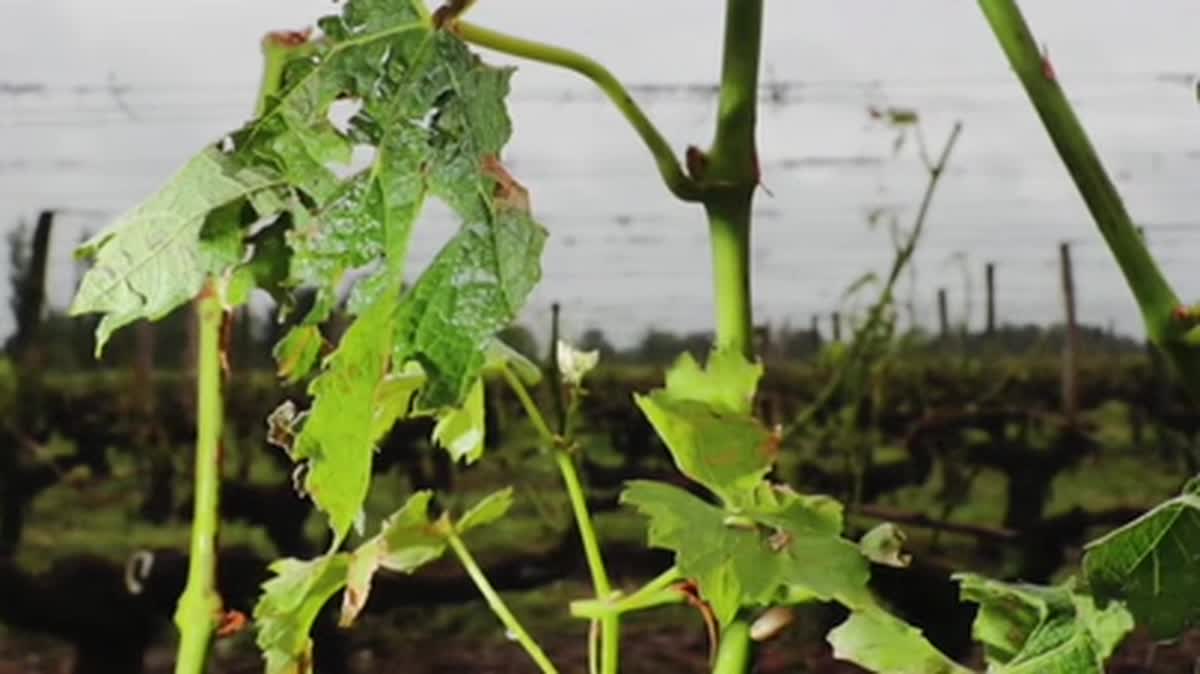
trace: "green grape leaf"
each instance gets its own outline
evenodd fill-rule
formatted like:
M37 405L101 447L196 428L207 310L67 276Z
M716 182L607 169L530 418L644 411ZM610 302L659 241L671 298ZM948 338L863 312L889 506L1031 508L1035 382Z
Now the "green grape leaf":
M669 449L679 470L690 478L710 489L727 503L735 504L765 476L774 460L776 448L775 439L759 421L749 416L721 413L705 403L673 398L667 390L657 390L648 395L635 395L636 402Z
M289 558L276 561L269 567L275 576L263 584L263 592L254 610L254 619L258 631L256 643L265 656L267 674L308 674L312 672L312 643L309 637L311 627L322 606L345 584L350 557L344 554L337 554L306 561Z
M514 498L512 488L508 487L492 493L482 499L462 515L455 525L458 532L463 535L472 529L492 523L502 518L512 506Z
M753 397L763 372L761 364L748 362L739 352L727 350L717 350L710 355L706 368L702 369L689 353L682 354L666 374L666 390L675 400L690 400L707 403L715 409L732 414L750 415L752 408Z
M833 648L833 657L854 663L870 671L885 674L971 674L971 670L964 668L951 660L929 643L920 630L881 610L854 611L848 619L829 633L827 640Z
M318 300L306 322L324 321L336 300L336 292L347 271L383 260L384 287L402 275L409 237L428 191L421 167L428 150L428 131L422 123L454 75L436 68L434 43L448 38L436 35L413 0L382 3L375 0L357 0L347 3L340 15L328 16L318 21L324 36L309 50L300 51L285 67L280 94L269 101L264 115L234 136L239 151L277 167L315 205L311 212L299 211L286 240L292 249L291 282L318 288ZM328 164L347 162L352 144L371 147L376 152L368 168L341 181ZM329 118L334 102L345 99L354 99L361 105L343 134Z
M670 485L647 481L631 481L621 496L621 502L632 505L649 518L649 546L674 550L680 573L697 581L701 594L722 624L727 624L742 605L767 605L791 597L834 599L853 605L862 604L869 572L867 562L854 544L840 537L842 524L840 504L826 497L804 496L764 482L751 492L737 513L722 509Z
M450 455L454 460L470 464L482 456L485 446L485 420L484 387L482 378L478 378L461 406L456 408L448 408L439 413L438 420L433 432L433 437Z
M487 346L495 333L513 320L541 275L538 264L546 233L524 213L508 208L500 208L491 224L467 223L441 251L406 296L401 307L395 357L399 360L417 359L430 375L430 383L422 394L421 405L433 408L455 404L463 398L485 363Z
M95 264L84 276L69 312L73 315L96 313L104 314L96 330L96 352L99 356L113 331L139 319L157 320L197 295L208 277L222 273L241 261L241 218L245 205L259 193L279 191L283 183L279 176L265 167L250 169L211 146L195 157L159 191L80 247L79 255L94 258ZM260 218L273 215L282 204L274 200L257 200Z
M422 404L430 408L454 404L463 399L486 359L485 352L493 335L514 319L541 275L539 262L546 235L544 229L531 218L527 194L496 159L512 132L504 105L512 70L486 67L460 43L452 40L438 42L437 63L453 73L453 83L432 125L431 155L426 170L431 191L451 206L464 220L459 232L439 253L406 296L401 308L396 353L398 360L418 359L430 374L430 385L422 392Z
M292 328L274 348L274 355L277 365L277 375L287 383L294 383L306 377L318 360L324 344L324 339L318 326L314 325L299 325Z
M362 174L348 181L321 210L298 219L297 225L288 232L287 241L293 252L290 271L292 283L318 288L318 301L306 322L320 322L329 314L336 302L338 288L349 270L367 267L381 259L385 264L373 274L356 283L351 305L356 309L372 304L379 292L388 290L403 275L409 241L414 222L424 202L423 188L412 187L403 215L390 212L384 202L385 198L400 199L400 194L385 194L378 181L391 177L388 171L419 172L418 157L412 156L403 167L396 160L378 166L379 175Z
M1173 638L1200 621L1200 538L1200 488L1191 483L1181 495L1161 504L1134 521L1088 544L1083 561L1084 572L1092 592L1099 601L1123 600L1141 625L1146 625L1154 637L1161 639Z
M291 455L294 461L308 461L304 487L319 508L327 514L334 536L334 548L342 541L361 511L370 480L372 459L382 424L375 422L377 415L384 415L395 421L394 406L377 407L382 391L386 389L385 379L389 362L391 337L394 327L394 306L384 298L356 320L347 330L324 372L310 383L309 390L315 400L292 446Z
M372 578L379 568L385 568L392 571L410 573L441 556L446 548L444 536L429 519L428 509L433 493L429 491L418 491L410 496L404 505L385 521L379 534L359 546L352 555L348 570L347 588L343 598L340 625L347 626L351 624L365 605L370 593Z
M984 645L990 672L997 674L1031 674L1050 671L1068 674L1103 674L1105 661L1133 626L1132 616L1121 604L1113 603L1104 609L1097 608L1092 598L1076 592L1072 581L1056 586L1042 586L998 581L967 573L955 574L961 586L962 597L981 606L972 627L974 637Z
M636 395L635 400L668 448L681 472L711 490L730 506L736 506L766 475L776 457L777 439L756 419L749 415L754 390L761 373L761 367L747 363L740 354L729 352L714 352L707 370L701 370L690 354L683 354L666 375L666 388L656 390L647 395Z

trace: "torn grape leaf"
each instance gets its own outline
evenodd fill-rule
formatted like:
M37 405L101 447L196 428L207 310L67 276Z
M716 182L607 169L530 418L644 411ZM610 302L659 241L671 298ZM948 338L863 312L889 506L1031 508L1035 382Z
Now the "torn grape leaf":
M384 374L415 361L424 374L418 407L430 411L460 406L478 376L492 335L515 317L538 279L545 232L530 216L527 196L496 159L512 132L504 102L512 69L488 67L452 34L432 29L422 3L415 0L350 0L340 14L320 20L324 38L286 65L280 94L268 102L265 113L234 136L235 151L269 165L286 178L308 209L297 213L287 239L291 249L291 283L318 288L318 300L306 323L320 320L331 311L336 290L348 270L372 264L377 267L355 298L359 313L321 375L310 385L315 401L292 454L311 463L306 487L329 517L338 541L360 511L369 476L372 445L388 424L373 409ZM412 285L401 291L408 245L413 223L429 193L448 201L464 224ZM342 179L327 165L344 160L351 145L368 146L375 152L369 167ZM330 121L330 108L339 99L359 102L344 132ZM312 356L307 341L283 354L296 356L288 374L299 375ZM471 455L479 446L460 435L453 439Z
M325 343L324 338L318 326L314 325L299 325L292 328L274 348L274 355L277 365L277 375L286 383L295 383L306 377L318 360Z
M96 330L96 352L98 356L114 330L140 319L157 320L197 295L208 277L219 274L241 262L240 220L245 206L258 193L279 191L284 181L268 167L248 167L211 146L196 156L158 192L81 246L78 254L96 261L83 278L70 310L72 315L100 312L103 316ZM271 217L282 204L276 200L263 199L258 217Z
M1160 639L1174 638L1188 628L1200 623L1200 483L1192 481L1180 495L1159 505L1141 517L1088 544L1083 560L1084 572L1091 590L1098 601L1120 600L1125 602L1139 624L1147 626L1153 636Z
M460 405L476 378L491 336L515 318L540 276L540 257L546 232L531 217L524 192L497 160L512 131L505 105L512 69L488 67L451 33L432 29L421 1L356 0L348 3L340 16L327 17L319 23L326 36L316 53L290 65L285 75L285 92L264 118L240 136L243 147L280 166L317 206L310 218L297 224L289 239L294 249L293 282L317 287L327 299L348 270L382 262L369 277L359 282L352 296L354 308L371 304L377 293L402 279L411 228L428 194L447 202L463 221L459 231L399 299L394 363L419 362L429 378L419 400L428 411ZM371 167L337 184L323 165L339 155L341 140L376 149ZM360 101L343 139L326 119L328 107L339 97ZM306 139L297 150L267 140L295 133Z
M1132 616L1121 604L1113 603L1103 609L1097 608L1092 598L1077 592L1072 581L1056 586L1042 586L1020 583L1005 583L966 572L953 576L960 583L962 598L979 604L980 608L972 627L973 637L984 645L990 672L997 674L1034 674L1042 672L1061 672L1065 674L1104 674L1104 662L1134 625Z
M411 413L411 402L416 393L425 382L425 374L416 362L409 362L398 372L388 373L376 388L371 423L371 437L377 440L383 437L397 422Z
M284 93L266 115L239 137L239 147L273 162L317 205L316 213L292 232L294 281L320 287L327 296L348 270L383 259L383 265L366 284L383 286L402 277L410 230L427 194L441 198L461 217L462 228L400 300L395 363L418 360L430 379L420 398L423 407L433 409L460 404L477 375L489 338L514 319L540 275L539 263L545 231L530 218L527 198L512 198L522 191L496 160L512 132L505 105L512 69L488 67L450 32L434 30L420 1L356 0L347 4L340 16L325 17L319 24L326 37L315 52L290 64L284 75ZM371 167L339 184L325 165L341 157L350 142L376 148ZM344 137L328 120L328 108L340 97L361 102ZM301 143L270 140L298 136Z
M384 522L379 534L359 546L354 552L349 566L347 590L344 594L340 622L344 627L351 624L368 601L373 576L380 567L399 572L410 573L441 556L447 548L443 535L434 528L428 513L432 491L418 491L411 495L404 505Z
M491 224L469 223L444 247L406 295L399 310L399 324L394 355L398 361L416 359L430 376L429 385L423 390L420 401L421 407L436 408L456 404L463 399L486 361L487 348L493 335L511 322L540 278L539 260L545 239L545 231L524 212L500 209Z
M257 644L266 659L266 674L308 674L312 672L312 644L309 633L319 611L330 598L345 585L350 556L345 554L337 554L306 561L289 558L276 561L269 567L275 576L263 584L263 592L254 610L254 621L258 631Z
M413 493L403 507L385 521L379 534L358 547L353 554L349 565L347 589L343 601L340 623L344 626L351 624L368 601L373 575L381 568L397 572L410 573L443 555L447 546L446 538L456 531L462 534L500 519L511 507L513 500L513 489L505 488L486 496L464 514L460 520L452 525L445 516L436 521L431 521L428 513L432 494L429 490Z
M354 294L356 314L403 283L410 235L427 196L438 196L456 212L463 225L426 271L397 299L396 364L417 360L430 378L420 398L427 410L459 405L476 378L490 337L517 315L538 279L545 232L531 217L526 192L507 172L498 159L512 132L505 102L513 69L487 66L453 32L436 29L422 0L348 0L339 13L318 20L322 35L287 55L277 89L265 96L259 116L193 160L171 184L86 247L98 259L74 305L75 313L101 312L100 346L114 329L139 318L160 316L197 294L205 278L241 263L251 218L221 219L220 237L204 235L221 209L250 204L260 217L279 215L268 239L255 243L287 245L242 269L235 279L236 300L247 299L253 284L268 284L278 298L285 289L314 288L318 298L304 323L312 326L330 317L349 271L363 269L371 272ZM290 378L300 378L313 360L307 343L283 369ZM353 157L364 157L371 151L365 167L344 170Z
M388 370L391 336L394 330L394 306L385 299L379 302L349 327L323 373L311 382L309 389L315 400L292 446L291 455L294 461L307 461L308 465L304 486L316 505L327 514L334 535L334 548L342 541L360 512L367 493L375 444L381 434L380 425L373 423L376 412L376 404Z

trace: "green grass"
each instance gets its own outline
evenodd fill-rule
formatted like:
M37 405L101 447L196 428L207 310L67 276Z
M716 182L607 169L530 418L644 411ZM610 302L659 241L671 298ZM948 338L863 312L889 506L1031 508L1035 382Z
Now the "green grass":
M107 479L94 478L84 470L74 472L72 479L63 480L39 494L33 501L16 559L22 567L35 572L46 568L56 559L79 554L95 555L118 562L124 562L130 554L141 549L159 547L186 549L189 534L186 521L174 521L164 525L149 524L138 515L146 480L128 453L112 452L113 475ZM239 523L225 523L222 533L222 545L247 545L267 555L275 554L263 529ZM177 497L186 498L186 486L181 489Z
M1100 511L1115 508L1129 508L1146 509L1175 494L1188 475L1172 462L1167 462L1148 452L1137 454L1108 455L1099 460L1086 462L1059 474L1053 484L1053 490L1045 512L1051 516L1078 507L1091 511Z

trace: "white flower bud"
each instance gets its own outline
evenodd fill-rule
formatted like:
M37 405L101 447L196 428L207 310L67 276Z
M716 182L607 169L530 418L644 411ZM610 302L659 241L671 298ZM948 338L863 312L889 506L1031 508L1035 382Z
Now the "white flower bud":
M556 357L559 372L563 382L571 386L578 386L585 375L597 365L599 358L599 351L579 351L561 339L556 343Z

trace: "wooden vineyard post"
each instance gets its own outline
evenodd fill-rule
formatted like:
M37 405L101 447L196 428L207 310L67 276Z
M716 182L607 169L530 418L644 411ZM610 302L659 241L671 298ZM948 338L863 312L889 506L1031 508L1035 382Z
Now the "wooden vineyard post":
M995 264L989 261L985 267L986 309L986 321L985 334L990 336L994 334L996 325L995 298Z
M834 312L831 314L832 336L832 340L835 342L841 342L841 327L840 312Z
M764 324L753 327L753 336L754 352L764 361L769 361L774 358L773 348L774 346L771 335L771 329L769 324Z
M156 403L154 375L156 353L155 326L148 321L141 321L134 327L135 341L135 351L133 355L132 374L133 386L132 390L134 418L138 419L139 431L137 435L143 443L150 443L154 424Z
M939 334L942 339L946 339L950 333L948 311L947 292L945 288L939 288L937 292L937 298L939 322Z
M42 328L46 302L46 278L51 236L56 212L49 210L44 210L39 213L32 238L26 251L25 267L19 276L14 277L12 289L15 295L12 303L15 331L5 347L9 356L17 365L16 372L17 388L20 393L17 399L19 408L18 415L33 413L37 410L42 400L43 371L47 364L47 354L39 334Z
M1076 315L1076 300L1069 242L1063 242L1059 245L1061 280L1065 312L1065 330L1062 363L1062 394L1063 412L1069 424L1075 425L1078 409L1078 329Z

